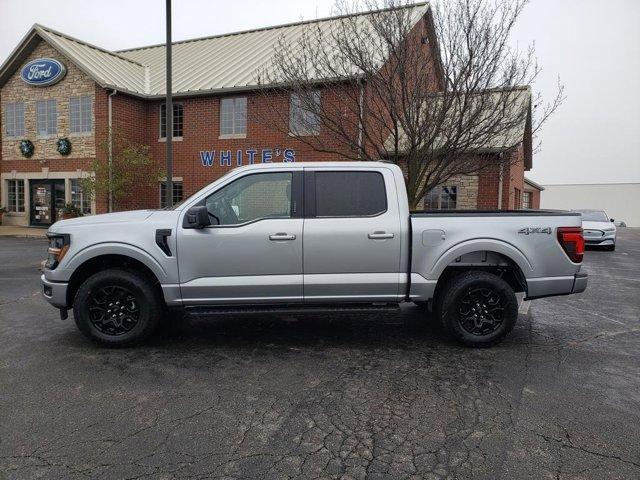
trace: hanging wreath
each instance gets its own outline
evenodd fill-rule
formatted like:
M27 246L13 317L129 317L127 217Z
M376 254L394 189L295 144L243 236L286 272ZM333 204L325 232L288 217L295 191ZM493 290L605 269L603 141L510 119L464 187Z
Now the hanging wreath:
M23 139L20 143L20 150L22 155L26 158L30 158L34 153L35 149L34 145L31 141L27 139Z
M66 156L70 154L71 152L72 146L70 140L66 137L62 138L57 139L57 150L61 155Z

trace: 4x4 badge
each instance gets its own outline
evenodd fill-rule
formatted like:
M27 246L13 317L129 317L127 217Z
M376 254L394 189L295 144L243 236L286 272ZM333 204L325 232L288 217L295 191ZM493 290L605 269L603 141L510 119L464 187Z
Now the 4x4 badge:
M540 233L545 234L543 233L549 234L553 233L551 227L526 227L519 230L517 233L526 235Z

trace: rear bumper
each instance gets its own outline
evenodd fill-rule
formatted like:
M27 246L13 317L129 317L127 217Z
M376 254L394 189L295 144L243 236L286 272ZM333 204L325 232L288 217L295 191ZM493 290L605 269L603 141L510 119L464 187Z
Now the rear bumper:
M587 273L581 272L571 276L555 277L546 277L530 279L527 280L528 293L527 300L556 296L566 295L583 292L586 288L588 283L588 278Z
M41 277L43 292L44 297L49 303L58 308L67 308L67 293L68 283L64 282L53 282L46 279L44 273Z

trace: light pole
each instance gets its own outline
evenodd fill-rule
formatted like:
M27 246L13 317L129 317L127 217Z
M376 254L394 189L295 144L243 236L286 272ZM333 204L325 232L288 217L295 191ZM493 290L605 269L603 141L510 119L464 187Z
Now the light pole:
M165 108L166 116L166 187L165 191L166 197L166 204L169 208L173 206L173 182L172 180L173 174L172 141L173 135L173 119L172 96L172 56L171 23L171 0L166 0L166 106Z

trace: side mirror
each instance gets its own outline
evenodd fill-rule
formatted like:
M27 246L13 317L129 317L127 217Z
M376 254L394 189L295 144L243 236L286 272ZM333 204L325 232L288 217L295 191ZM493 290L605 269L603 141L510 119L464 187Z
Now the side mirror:
M614 220L612 217L610 220L613 224Z
M183 224L183 228L191 228L200 229L211 225L211 223L206 206L194 206L189 208L184 218Z

